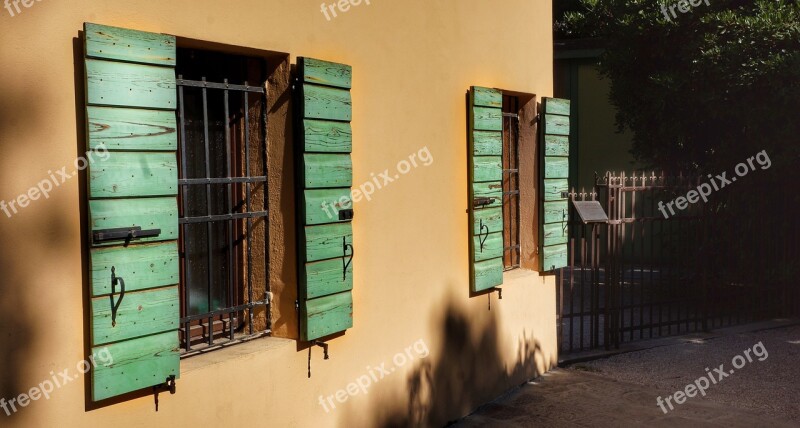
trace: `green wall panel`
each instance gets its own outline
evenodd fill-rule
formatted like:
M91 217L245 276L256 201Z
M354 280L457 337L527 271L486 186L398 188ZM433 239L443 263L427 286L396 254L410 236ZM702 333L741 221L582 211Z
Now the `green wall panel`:
M503 257L504 244L503 243L503 235L500 231L496 233L491 233L487 235L473 236L474 259L476 262L496 258ZM481 251L481 242L483 242L483 246Z
M502 109L497 108L477 107L473 107L472 112L473 128L474 130L495 131L503 131Z
M539 224L539 267L542 272L547 272L567 266L568 238L569 240L568 226L569 202L563 194L569 191L570 112L571 110L570 101L565 99L545 98L542 101L543 112L540 139L544 144L544 150L540 152L540 164L543 168L540 181L541 190Z
M473 182L488 182L501 181L503 177L502 172L502 157L498 156L473 156Z
M473 141L473 156L502 156L502 132L492 131L473 131L472 135Z

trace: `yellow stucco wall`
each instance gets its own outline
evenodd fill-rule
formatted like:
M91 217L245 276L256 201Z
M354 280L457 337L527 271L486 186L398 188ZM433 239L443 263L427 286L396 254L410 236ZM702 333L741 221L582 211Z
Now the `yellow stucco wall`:
M465 91L473 84L548 96L552 94L551 4L543 0L371 0L328 22L320 11L320 0L159 1L151 0L41 0L14 17L0 9L0 200L13 199L84 152L79 135L73 44L85 21L291 54L325 59L353 65L354 183L361 183L426 146L435 160L431 166L416 169L356 207L355 244L360 253L355 265L354 328L330 343L331 360L323 361L320 348L312 350L312 378L307 378L308 352L289 339L268 338L183 361L177 395L161 394L159 412L155 413L153 395L87 411L85 379L78 378L9 417L0 411L0 426L21 427L59 426L124 427L181 426L373 426L391 423L439 423L457 418L556 362L555 289L553 278L522 271L507 273L502 301L490 296L470 297L467 225ZM81 244L79 179L73 178L56 189L47 200L35 201L13 218L0 215L0 397L12 398L64 369L72 369L84 358L85 312ZM414 359L326 414L317 398L334 394L381 364L394 365L391 358L422 339L431 355Z

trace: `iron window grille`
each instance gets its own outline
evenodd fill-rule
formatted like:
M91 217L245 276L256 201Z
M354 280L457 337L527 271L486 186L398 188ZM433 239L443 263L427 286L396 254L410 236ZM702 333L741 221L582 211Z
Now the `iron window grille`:
M503 239L504 245L504 255L503 260L505 271L520 267L521 250L519 224L520 206L519 169L519 134L520 130L519 117L519 101L516 96L503 95L503 148L502 157L503 173L502 177L503 197L503 202L502 206L504 221Z
M266 208L268 191L266 150L267 144L267 85L251 86L246 79L240 84L230 83L227 77L213 83L204 75L198 80L185 79L181 73L177 78L180 177L179 181L181 296L182 302L180 323L181 347L184 356L269 334L268 241L268 214ZM265 288L255 293L253 239L263 240L262 265ZM211 74L215 76L228 71L221 64L229 64L231 60L219 62L219 55L191 52L192 63L214 61ZM259 326L254 314L262 308L265 320ZM263 198L256 208L253 198L255 191ZM253 64L251 60L234 57L241 64ZM254 236L256 227L263 231L263 236ZM233 73L239 77L249 73Z

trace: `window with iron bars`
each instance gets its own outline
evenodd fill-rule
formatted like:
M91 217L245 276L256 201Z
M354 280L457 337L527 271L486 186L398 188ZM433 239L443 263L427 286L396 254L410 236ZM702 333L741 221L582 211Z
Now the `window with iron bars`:
M266 62L262 59L191 49L178 49L177 69L179 152L180 174L179 178L181 306L180 333L182 351L184 356L269 334L269 322L267 180L267 113Z
M502 155L503 175L503 202L502 206L504 221L503 239L504 243L504 268L508 270L519 268L521 254L519 220L520 216L519 157L518 151L520 126L519 121L519 100L516 96L503 95L503 151Z

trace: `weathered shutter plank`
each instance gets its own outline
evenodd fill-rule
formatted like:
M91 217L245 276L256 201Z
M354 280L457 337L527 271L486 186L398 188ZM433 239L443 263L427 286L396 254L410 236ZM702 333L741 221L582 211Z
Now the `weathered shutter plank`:
M352 150L352 131L350 123L307 119L303 121L304 140L304 150L307 152L350 153Z
M305 206L305 225L316 225L336 222L340 221L338 212L342 210L352 209L352 204L349 188L340 188L336 189L315 189L305 190L304 194Z
M176 49L174 36L137 31L88 23L84 27L86 46L86 58L97 58L149 64L172 66L176 66Z
M99 401L133 391L165 383L169 376L180 377L179 368L180 360L178 335L174 332L167 332L155 335L147 336L133 340L128 340L93 348L94 354L106 348L113 359L113 363L109 365L99 364L93 370L93 397L95 401Z
M353 327L353 309L352 292L348 291L319 298L306 300L301 314L306 321L306 331L304 340L312 340L316 338L324 337Z
M352 290L353 286L353 268L351 263L344 271L343 266L346 262L339 258L310 263L305 264L305 277L307 289L306 298L312 299L342 292Z
M93 345L96 346L178 329L180 309L179 294L177 285L167 288L135 293L126 293L120 302L120 294L92 299L92 318L93 326L92 333ZM110 300L114 300L116 317L112 318L113 312ZM115 307L118 300L119 306Z
M125 247L120 246L95 248L91 249L91 259L92 297L108 295L111 291L111 279L110 270L113 265L116 270L116 274L126 280L126 292L131 292L170 285L179 284L178 250L176 241Z
M352 184L352 162L349 154L304 154L304 184L305 188L349 188Z
M174 153L115 152L104 157L93 156L90 160L90 198L102 198L156 196L173 195L177 193L177 161Z
M105 106L135 107L161 109L176 109L176 82L174 69L155 66L86 59L87 97L90 105Z
M177 147L177 134L176 115L171 111L100 107L87 107L89 142L89 148L94 150L103 147L108 150L155 151L175 151Z

